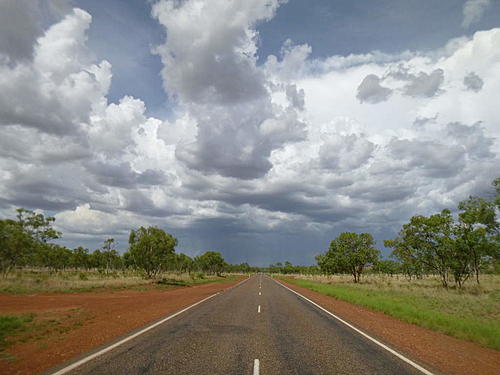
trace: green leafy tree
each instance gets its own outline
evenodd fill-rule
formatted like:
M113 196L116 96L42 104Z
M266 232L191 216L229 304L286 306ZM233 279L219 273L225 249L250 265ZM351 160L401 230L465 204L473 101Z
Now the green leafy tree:
M113 238L109 238L104 241L101 253L102 259L104 264L105 272L109 273L112 268L114 270L122 268L123 264L122 259L117 251L114 247L115 240Z
M401 263L393 260L378 260L374 265L374 269L373 267L374 272L380 273L392 276L401 272Z
M195 258L196 263L204 272L220 275L224 270L226 266L226 263L220 252L208 251L203 254Z
M29 250L33 248L34 244L33 240L24 230L20 223L8 219L4 220L0 220L0 271L6 276L10 270L18 266L24 265L29 254Z
M359 282L362 273L366 265L370 263L375 263L379 257L380 251L374 247L375 243L371 234L365 233L358 234L351 232L344 232L331 241L330 247L326 253L318 257L318 263L321 269L329 273L342 272L350 273L353 277L355 283Z
M457 270L465 275L464 269L471 268L475 276L476 281L479 285L479 275L482 267L489 258L495 257L498 249L495 243L495 237L499 228L498 222L496 221L495 202L486 200L479 197L471 197L467 200L460 202L458 207L461 212L459 214L459 221L456 227L457 247L457 253L455 259L460 261Z
M395 240L385 241L385 246L394 248L392 255L404 263L409 262L435 272L439 275L443 286L447 287L452 257L454 253L454 234L453 219L449 210L443 210L440 214L436 214L429 217L421 216L415 216L411 218L409 223L404 225Z
M131 231L129 238L129 251L134 263L136 267L144 271L148 278L153 278L159 274L166 266L169 258L175 251L174 249L177 244L177 240L172 236L161 229L154 227L140 227L139 229Z
M62 234L53 228L53 224L55 221L55 217L46 217L42 214L37 213L20 207L17 211L17 218L19 223L25 232L36 241L40 243L46 243L50 240L60 238Z
M175 254L175 267L177 271L191 273L194 267L194 262L192 258L182 253L178 253L180 254Z
M80 246L80 247L74 249L73 252L73 264L74 268L78 268L87 270L91 268L91 261L89 251L89 249L84 248Z
M58 271L63 270L71 266L73 262L73 252L65 247L56 244L48 244L42 248L43 254L43 258L44 266L49 268L52 271Z

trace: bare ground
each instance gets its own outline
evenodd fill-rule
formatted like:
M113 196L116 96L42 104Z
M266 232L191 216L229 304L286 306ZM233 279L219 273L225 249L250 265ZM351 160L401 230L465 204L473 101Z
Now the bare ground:
M7 349L10 358L0 358L0 374L35 374L40 373L83 353L87 352L120 336L185 307L210 295L232 286L237 282L229 283L210 283L196 286L163 290L129 290L94 293L40 293L29 295L16 295L0 294L0 315L34 313L36 317L33 323L37 326L33 333L28 332L21 334L20 339L26 342L19 342Z

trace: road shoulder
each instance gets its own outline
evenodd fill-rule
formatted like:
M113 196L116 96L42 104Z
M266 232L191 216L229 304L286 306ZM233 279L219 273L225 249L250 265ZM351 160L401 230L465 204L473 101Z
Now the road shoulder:
M16 307L21 310L28 308L37 312L58 311L61 315L75 311L83 311L91 318L84 321L82 325L74 328L70 331L43 338L39 340L16 344L9 348L9 353L18 358L13 361L2 361L0 374L29 374L40 373L94 349L132 331L149 324L218 292L225 290L237 284L240 280L228 283L211 283L168 290L149 290L145 291L131 290L117 291L109 293L84 293L32 295L18 296L2 295L3 307L15 312Z
M409 357L429 365L440 372L447 374L466 375L475 374L496 375L500 366L500 352L480 346L474 343L454 338L441 333L404 322L379 312L372 311L366 308L349 303L281 280L276 280L310 299L365 332L371 335Z

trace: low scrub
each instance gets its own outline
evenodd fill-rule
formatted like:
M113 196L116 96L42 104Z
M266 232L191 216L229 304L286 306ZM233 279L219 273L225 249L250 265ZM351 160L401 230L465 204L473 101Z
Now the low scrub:
M140 273L132 271L126 272L115 272L107 274L97 271L76 271L72 270L52 272L45 269L21 269L0 278L0 293L19 294L50 292L97 292L109 290L134 289L168 288L178 286L188 286L214 282L229 282L238 279L230 275L228 276L205 275L201 273L165 272L159 275L156 280L144 279Z
M336 279L331 277L309 277L309 281L303 277L299 276L294 278L285 278L288 282L346 301L388 314L401 320L434 330L462 339L473 341L487 347L500 350L500 301L499 276L493 276L480 288L471 288L467 290L447 290L436 286L437 279L423 280L419 283L406 283L404 279L378 278L365 279L364 283L358 284L350 283L340 277Z

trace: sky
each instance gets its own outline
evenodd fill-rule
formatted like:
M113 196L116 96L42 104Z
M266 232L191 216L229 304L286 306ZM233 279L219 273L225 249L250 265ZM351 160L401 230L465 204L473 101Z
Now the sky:
M383 240L392 238L412 215L430 215L446 208L453 209L470 195L491 195L491 181L500 175L500 114L500 2L495 0L337 0L286 1L274 0L0 0L0 217L14 217L19 206L56 217L55 226L64 234L59 243L71 248L81 245L95 250L109 237L116 238L118 250L126 251L129 230L154 224L179 238L177 250L193 257L209 250L220 251L228 262L265 266L278 261L313 265L315 256L327 250L330 241L343 231L372 233L384 255Z

